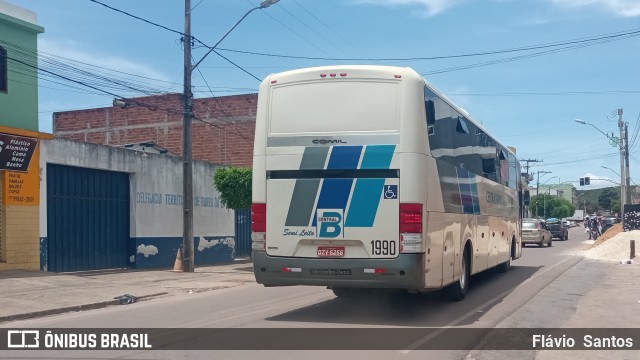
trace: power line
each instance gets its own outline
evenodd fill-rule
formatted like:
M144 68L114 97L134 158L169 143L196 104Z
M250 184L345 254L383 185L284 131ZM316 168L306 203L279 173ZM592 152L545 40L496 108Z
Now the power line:
M127 12L113 7L103 3L96 0L88 0L90 1L103 6L112 10L123 14L136 19L152 25L172 32L180 35L184 38L184 33L153 22L135 15L131 14Z
M621 38L636 36L640 35L640 29L636 28L631 30L614 33L604 34L585 38L581 38L550 43L516 48L511 48L498 50L450 55L398 58L337 58L315 57L264 53L224 48L218 48L218 50L259 56L308 60L339 61L412 61L435 60L483 56L543 49L551 48L595 42L603 40L615 41Z
M352 47L359 52L361 52L361 50L359 49L351 42L339 33L337 32L331 27L315 15L305 7L295 0L292 1L301 8L320 23L328 29L335 34Z
M308 44L315 48L323 53L328 55L328 53L313 42L309 40L298 32L294 30L282 22L277 19L269 13L268 12L264 12L265 14L278 23L283 27L288 30L295 35L300 38ZM252 1L246 0L251 5L255 6L256 5L251 2Z
M230 124L235 128L237 132L247 143L252 144L252 140L241 134L240 131L235 123L231 119L229 115L225 112L222 106L219 102L218 99L210 88L209 88L213 99L218 105L219 109L227 120L229 124ZM197 68L197 70L200 75L207 86L208 87L208 83L206 79L199 68Z

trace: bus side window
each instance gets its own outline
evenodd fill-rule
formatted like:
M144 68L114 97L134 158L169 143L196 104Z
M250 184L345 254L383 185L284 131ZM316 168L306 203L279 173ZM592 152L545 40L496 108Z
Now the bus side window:
M433 100L425 100L426 120L427 126L431 126L435 125L435 104Z

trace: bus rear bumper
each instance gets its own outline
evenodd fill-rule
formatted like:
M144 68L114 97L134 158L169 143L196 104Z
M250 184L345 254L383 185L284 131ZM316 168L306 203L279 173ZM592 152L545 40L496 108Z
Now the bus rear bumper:
M425 289L425 257L423 253L417 254L402 254L393 259L343 259L276 257L269 256L263 251L253 251L253 264L255 277L257 282L266 286L311 285L333 287L383 289L401 289L411 291L421 291Z

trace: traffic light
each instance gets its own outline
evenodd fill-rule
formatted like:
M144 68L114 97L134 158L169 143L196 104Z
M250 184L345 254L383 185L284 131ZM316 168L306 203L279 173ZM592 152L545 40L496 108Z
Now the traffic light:
M585 178L580 178L579 180L580 186L584 186L585 184Z
M585 177L584 180L584 185L590 185L590 179L589 177Z

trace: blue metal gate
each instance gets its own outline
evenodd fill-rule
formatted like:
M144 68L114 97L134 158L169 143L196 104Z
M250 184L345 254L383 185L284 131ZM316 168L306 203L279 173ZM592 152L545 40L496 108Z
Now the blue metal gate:
M251 209L237 209L235 212L235 240L236 244L235 255L237 257L250 257L252 252L251 229Z
M47 164L47 237L45 247L47 251L47 262L46 267L49 271L60 272L122 268L128 268L130 221L129 184L129 174L125 173L75 167L51 164Z

